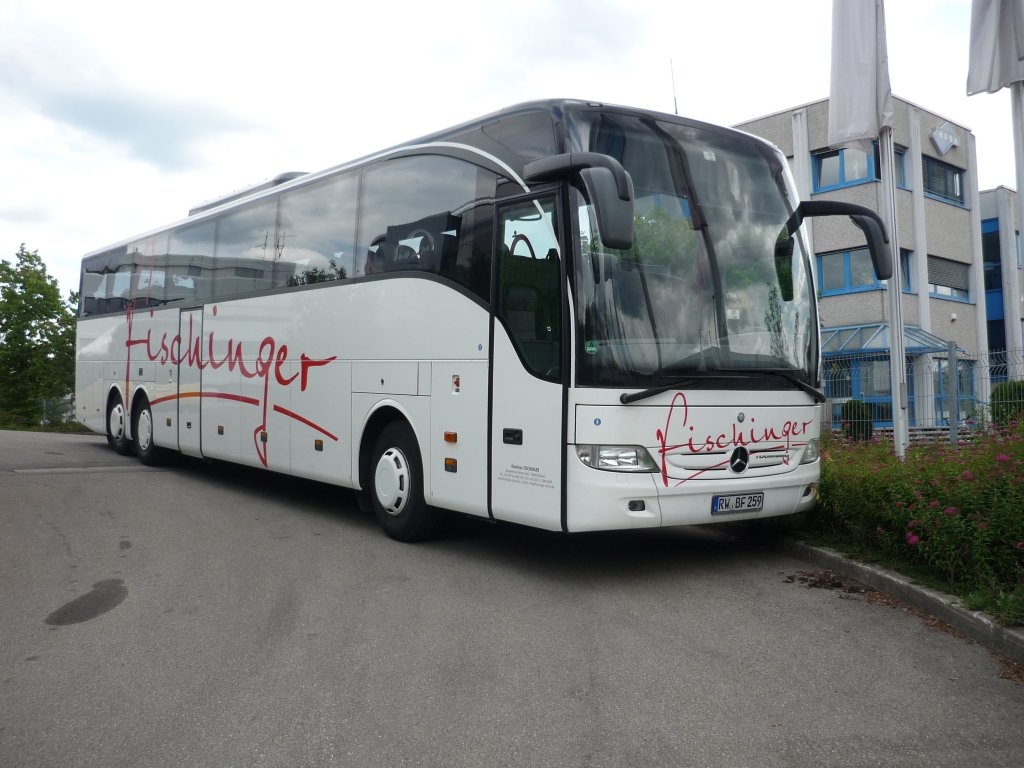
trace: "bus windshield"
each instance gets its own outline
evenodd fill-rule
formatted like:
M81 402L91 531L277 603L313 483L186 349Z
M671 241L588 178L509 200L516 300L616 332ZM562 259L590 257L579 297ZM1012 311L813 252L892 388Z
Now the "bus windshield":
M764 380L765 386L786 387L786 381L814 386L817 376L815 301L809 263L798 239L785 225L798 202L784 157L766 144L738 132L638 115L579 111L567 117L572 149L609 154L621 162L633 179L636 200L634 245L628 251L604 247L586 188L576 189L581 244L575 279L579 336L577 379L580 385L655 387L690 377L707 380L725 377ZM776 371L780 376L749 376L764 371Z

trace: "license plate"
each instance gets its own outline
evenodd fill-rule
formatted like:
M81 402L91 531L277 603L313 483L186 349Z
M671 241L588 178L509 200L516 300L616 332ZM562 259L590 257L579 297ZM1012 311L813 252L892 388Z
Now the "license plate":
M758 493L713 496L711 514L718 515L740 513L759 511L763 509L764 495L763 491Z

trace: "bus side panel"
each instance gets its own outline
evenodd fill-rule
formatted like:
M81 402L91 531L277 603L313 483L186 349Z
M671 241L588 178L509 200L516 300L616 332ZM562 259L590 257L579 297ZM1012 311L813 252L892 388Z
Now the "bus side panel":
M427 502L433 505L479 516L487 516L487 424L484 416L487 410L488 365L483 361L437 361L431 365L431 419L430 454L424 456L425 473L429 483Z
M94 432L102 433L105 429L102 392L102 363L98 361L79 361L76 365L76 395L75 408L76 420Z
M525 370L504 328L496 324L494 338L494 366L492 378L493 395L491 448L492 456L491 512L496 519L553 530L561 530L562 465L564 452L563 435L562 386L533 376Z
M351 399L347 395L351 386L352 366L349 362L334 361L317 369L317 387L291 387L291 470L293 474L312 479L352 487L352 447L355 441L352 428ZM298 372L301 378L301 360L291 362L291 376Z
M193 356L191 363L185 348L196 344L196 340L202 339L202 309L181 311L179 323L180 344L181 352L175 351L182 359L178 367L178 417L177 422L179 447L183 453L198 457L202 455L200 426L202 374L200 366L195 358L195 346L192 346ZM199 352L205 354L200 343Z
M119 380L122 387L124 382L124 364L118 366L114 361L116 357L124 358L125 322L123 316L108 316L100 318L82 320L78 323L76 338L76 419L93 431L103 434L106 430L106 400L109 389Z
M149 328L152 341L147 347L147 355L153 355L153 378L147 389L153 417L153 440L156 445L175 450L179 449L178 436L178 366L171 358L170 347L180 330L179 312L176 308L155 311Z

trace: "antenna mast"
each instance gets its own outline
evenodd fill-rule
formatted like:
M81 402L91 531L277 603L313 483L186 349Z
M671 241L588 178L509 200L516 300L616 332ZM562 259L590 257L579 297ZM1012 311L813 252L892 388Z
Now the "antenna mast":
M678 104L677 100L675 80L674 75L674 64L672 59L670 59L670 68L672 84L673 97L674 109L674 113L678 116Z

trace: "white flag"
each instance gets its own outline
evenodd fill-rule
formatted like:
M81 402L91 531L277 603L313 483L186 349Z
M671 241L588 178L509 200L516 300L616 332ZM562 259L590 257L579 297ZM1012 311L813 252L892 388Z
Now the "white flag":
M828 136L830 147L855 146L869 152L871 140L878 139L882 126L893 126L893 103L889 77L883 0L833 0L832 23L832 60Z
M1024 0L973 0L971 17L969 69L967 83L967 94L972 95L983 92L993 93L1014 82L1024 80Z

